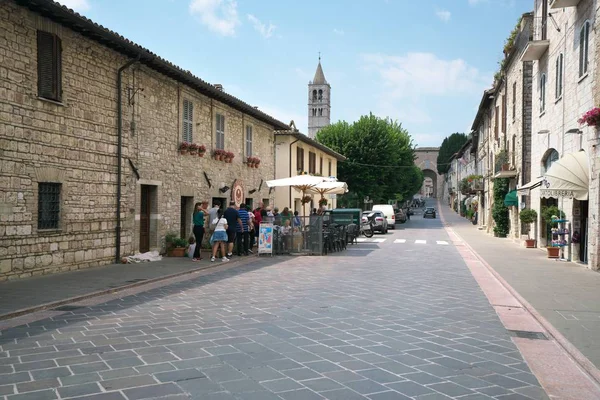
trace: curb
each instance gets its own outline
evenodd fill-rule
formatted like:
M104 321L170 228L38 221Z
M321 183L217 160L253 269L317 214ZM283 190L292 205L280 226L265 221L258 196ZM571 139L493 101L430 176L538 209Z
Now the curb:
M71 303L80 301L108 294L112 294L133 288L151 284L178 277L218 267L223 264L209 264L209 265L158 277L142 281L88 293L83 295L76 296L27 308L21 309L8 313L0 315L0 321L7 320L36 312L41 311ZM229 266L245 265L245 259L228 262Z
M447 226L440 203L438 201L438 210L440 210L441 221L444 225L444 230L450 230L462 240L463 245L469 249L475 256L486 268L509 292L512 295L520 302L523 307L547 332L574 361L578 366L582 368L597 385L600 385L600 370L571 343L549 322L524 298L490 265L480 256L478 252L474 249L453 229Z

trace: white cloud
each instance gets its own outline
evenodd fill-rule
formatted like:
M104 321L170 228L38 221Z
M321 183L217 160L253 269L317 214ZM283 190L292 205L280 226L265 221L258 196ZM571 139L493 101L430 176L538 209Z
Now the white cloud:
M345 34L344 30L334 28L333 31L336 34L342 36Z
M214 32L226 36L234 36L236 27L240 24L237 11L237 3L232 0L192 0L189 7L190 13L198 17L203 25L204 25Z
M393 56L377 53L361 55L367 69L375 71L379 74L390 96L395 98L412 97L418 97L422 95L452 95L468 93L468 94L477 93L487 86L490 78L479 72L477 68L471 67L463 59L444 60L431 53L408 53L402 56Z
M451 12L446 10L441 9L437 9L439 10L436 10L436 14L439 19L444 22L448 22L451 18Z
M88 0L58 0L59 3L63 5L76 11L81 12L89 10L91 8L90 4Z
M247 16L249 21L251 22L255 30L257 30L263 37L268 39L269 38L273 35L274 31L277 27L271 23L268 24L268 25L262 22L252 14L248 14Z

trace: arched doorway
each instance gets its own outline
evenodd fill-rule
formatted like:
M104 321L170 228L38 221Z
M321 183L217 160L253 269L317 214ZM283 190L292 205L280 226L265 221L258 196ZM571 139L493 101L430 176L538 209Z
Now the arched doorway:
M428 197L437 198L437 178L438 176L436 172L430 169L423 169L424 179L425 177L420 193L424 197Z

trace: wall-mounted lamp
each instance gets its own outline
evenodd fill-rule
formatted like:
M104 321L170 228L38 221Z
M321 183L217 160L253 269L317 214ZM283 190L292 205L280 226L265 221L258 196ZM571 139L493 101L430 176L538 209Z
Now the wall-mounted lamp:
M546 130L542 130L538 131L538 134L549 134L550 132L549 130L545 129Z
M572 128L574 129L571 129L567 131L566 130L566 134L583 134L583 131L577 128Z
M253 189L249 191L249 194L254 194L256 191L256 189Z
M224 186L218 190L222 193L223 193L227 192L230 188L228 186Z

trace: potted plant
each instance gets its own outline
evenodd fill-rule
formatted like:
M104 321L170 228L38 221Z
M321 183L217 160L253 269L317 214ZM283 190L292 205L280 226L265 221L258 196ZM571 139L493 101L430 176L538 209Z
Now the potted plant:
M225 153L224 151L220 149L217 149L213 151L213 155L216 161L222 161Z
M560 250L561 246L558 246L553 242L552 237L553 229L558 228L558 220L564 218L565 214L556 206L548 206L542 208L542 217L546 224L550 229L548 229L549 236L547 246L547 258L559 258Z
M496 154L495 161L496 171L508 171L510 166L509 163L509 155L507 151L508 150L501 150Z
M203 145L199 145L198 148L198 155L201 157L203 157L206 152L206 147Z
M585 113L582 117L578 119L578 123L582 125L585 124L589 126L593 126L596 127L600 126L600 109L599 107L595 107Z
M323 207L327 205L328 204L328 200L324 198L320 198L318 203L320 207Z
M255 157L254 160L254 168L258 168L260 164L261 160L257 157Z
M460 192L464 195L469 195L471 192L471 185L467 178L463 178L459 184L459 188Z
M254 166L254 157L247 157L246 162L246 163L249 168L253 168Z
M302 196L301 203L304 205L311 202L312 201L312 197L309 195L305 195L303 198Z
M196 155L198 152L198 145L194 143L190 143L188 149L189 153L192 155Z
M169 256L172 257L183 257L185 254L185 250L188 244L186 239L181 238L177 237L172 243L172 247Z
M185 142L181 142L179 146L179 150L180 154L184 155L187 154L190 144L191 143L187 142L183 141Z
M536 239L531 239L529 234L530 232L530 224L537 222L537 212L532 209L525 208L519 213L519 217L522 224L527 225L527 229L528 239L525 240L526 244L526 248L536 248Z
M235 156L233 152L226 152L225 159L225 161L230 164Z

